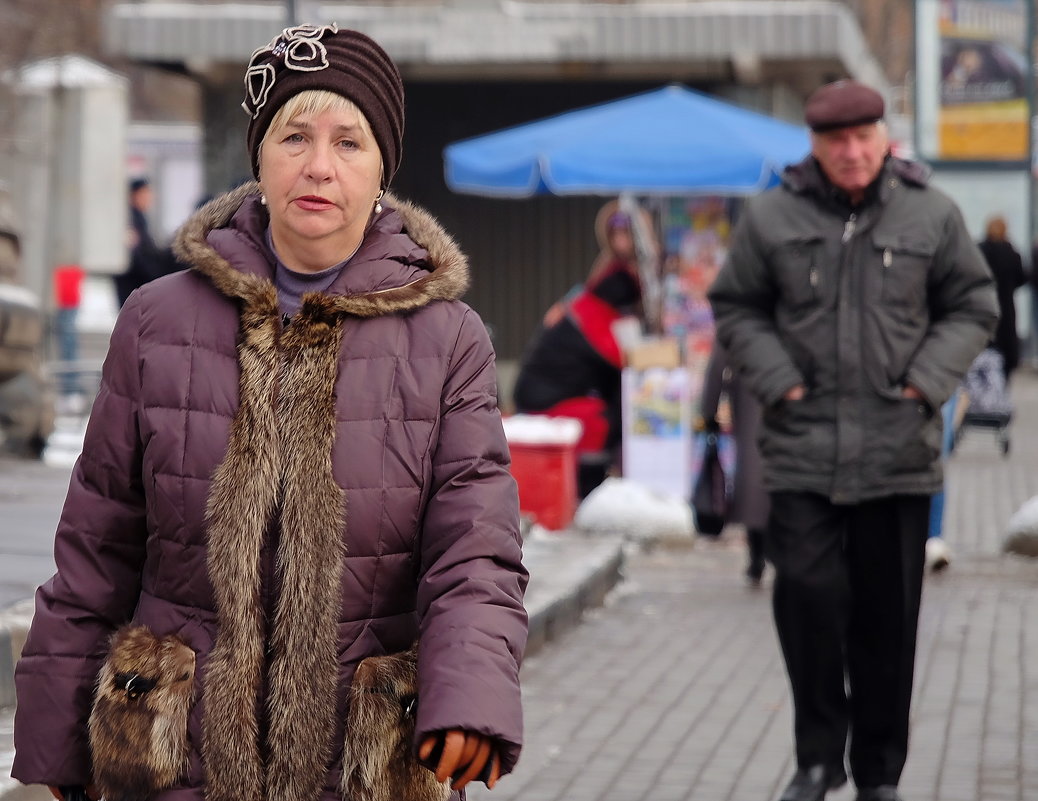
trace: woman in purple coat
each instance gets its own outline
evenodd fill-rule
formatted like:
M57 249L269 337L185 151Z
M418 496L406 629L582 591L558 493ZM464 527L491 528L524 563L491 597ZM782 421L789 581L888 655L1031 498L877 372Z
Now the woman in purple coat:
M458 299L469 284L466 258L430 215L385 193L401 157L403 91L398 69L369 37L333 26L289 28L253 54L245 79L249 153L257 182L211 201L178 233L177 254L192 269L156 280L134 292L119 315L81 458L76 466L55 542L56 575L38 591L35 617L17 672L14 777L69 798L81 788L112 801L294 801L448 799L475 778L492 785L516 763L522 740L518 671L527 631L517 495L497 407L494 355L481 319Z

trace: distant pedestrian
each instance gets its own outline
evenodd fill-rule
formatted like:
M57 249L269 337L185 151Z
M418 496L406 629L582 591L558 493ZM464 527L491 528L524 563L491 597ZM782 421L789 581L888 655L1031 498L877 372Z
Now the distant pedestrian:
M146 283L165 274L169 256L158 247L150 231L148 217L153 205L153 191L149 179L145 177L131 179L129 187L128 267L123 273L115 276L115 282L118 302L120 307L124 305L132 291Z
M994 330L998 310L993 281L953 202L928 184L924 167L890 156L882 96L855 81L842 81L819 88L807 99L805 118L811 129L812 155L784 172L781 186L750 200L741 214L726 264L709 292L721 343L764 408L761 440L765 484L772 496L766 551L775 569L774 613L793 696L797 771L781 796L782 801L819 801L846 781L845 752L850 734L849 762L859 801L899 801L898 784L907 753L916 635L931 495L941 488L941 407Z
M1036 239L1031 248L1031 259L1027 276L1028 280L1031 315L1030 316L1030 335L1029 339L1030 351L1030 366L1038 370L1038 239Z
M727 353L719 343L715 342L705 373L700 401L700 414L704 430L718 429L717 414L722 393L727 395L731 411L731 426L736 445L735 472L733 482L732 511L727 522L743 524L746 530L748 559L745 574L750 585L759 586L765 569L765 536L770 505L768 494L764 488L761 461L757 446L761 417L760 403L731 368Z
M80 392L76 362L79 357L79 341L77 323L82 293L82 285L85 275L84 270L77 264L64 264L55 268L52 275L54 290L55 312L55 329L57 337L59 359L61 363L59 382L63 396L73 397Z
M985 239L978 244L994 276L998 297L1000 317L993 339L993 346L1003 356L1003 370L1007 385L1012 373L1020 362L1020 345L1017 326L1014 293L1027 282L1020 254L1007 239L1007 224L1002 216L995 216L987 222Z
M256 180L199 209L177 235L178 256L191 268L146 284L132 294L119 315L55 540L56 575L38 590L34 618L17 670L14 778L49 785L56 797L86 791L112 801L309 801L393 799L448 801L475 780L491 786L517 762L523 737L518 672L527 634L517 492L497 403L494 354L484 324L460 298L470 282L466 256L428 212L386 193L402 156L404 88L397 68L378 43L361 33L330 25L290 27L253 53L246 75L247 146Z
M943 526L946 495L946 481L942 480L941 490L932 496L928 527L928 536L925 548L925 568L932 572L939 572L946 569L952 561L952 552L945 539ZM942 462L947 462L954 449L956 433L956 421L959 415L958 411L962 390L957 388L941 407L942 425L942 435L941 456Z

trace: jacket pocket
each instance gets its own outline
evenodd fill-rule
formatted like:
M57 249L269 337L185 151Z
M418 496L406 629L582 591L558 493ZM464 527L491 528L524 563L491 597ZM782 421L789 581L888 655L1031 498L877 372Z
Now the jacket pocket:
M782 297L789 306L796 307L815 304L821 301L827 289L826 284L829 280L823 268L822 248L823 240L821 236L805 236L786 240L780 244L774 254L773 259Z
M140 801L174 784L185 772L188 764L188 716L193 700L195 652L175 636L157 637L146 627L130 625L119 629L112 638L108 657L99 673L94 703L88 726L96 787L107 801Z
M413 753L417 707L417 646L413 646L406 652L363 659L358 666L352 686L343 755L342 792L347 801L446 801L451 795L450 782L438 783L433 772L419 764Z
M929 269L936 252L935 244L900 235L875 233L872 240L881 267L882 283L881 298L884 304L921 308L926 306Z

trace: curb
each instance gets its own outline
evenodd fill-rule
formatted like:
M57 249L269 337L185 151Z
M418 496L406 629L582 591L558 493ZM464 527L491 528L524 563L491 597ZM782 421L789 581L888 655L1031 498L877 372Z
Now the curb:
M608 592L620 581L624 557L623 538L595 538L573 533L562 533L538 537L524 543L524 562L532 577L525 597L525 605L529 614L529 631L525 657L530 657L551 641L579 623L585 610L602 605ZM552 566L542 571L538 565Z
M0 612L0 709L13 707L15 703L14 667L21 653L33 615L34 599L27 599L16 603Z
M28 598L0 611L0 798L4 801L45 801L51 796L42 786L26 786L10 777L11 763L13 756L13 723L15 699L14 668L23 647L33 613L34 601Z

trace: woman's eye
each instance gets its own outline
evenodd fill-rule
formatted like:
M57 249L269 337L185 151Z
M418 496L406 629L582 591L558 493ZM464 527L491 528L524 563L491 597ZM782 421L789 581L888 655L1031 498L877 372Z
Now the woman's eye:
M339 147L348 150L353 150L358 147L357 143L353 140L341 140L339 143Z
M298 133L294 133L287 136L284 141L287 143L300 143L304 140L302 134Z

